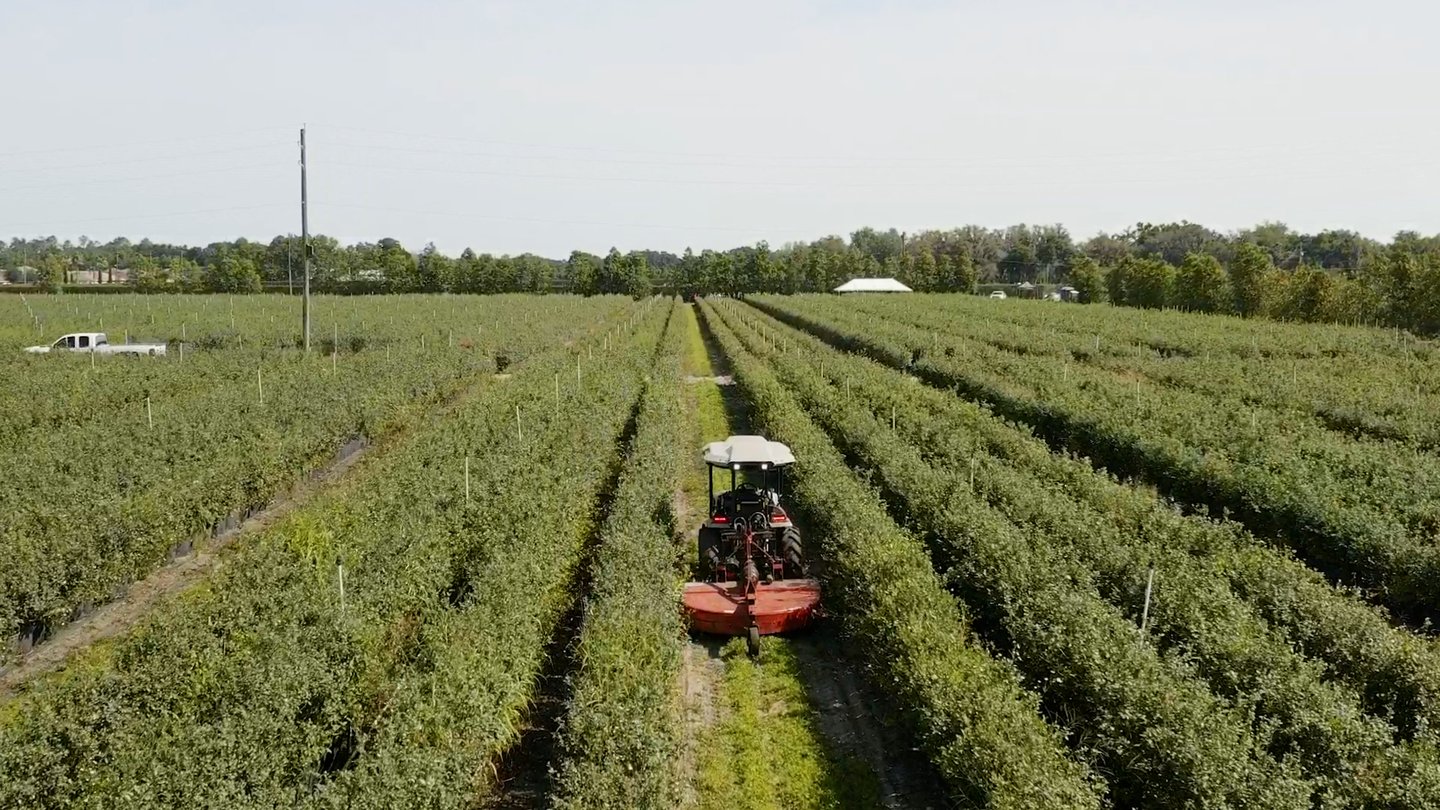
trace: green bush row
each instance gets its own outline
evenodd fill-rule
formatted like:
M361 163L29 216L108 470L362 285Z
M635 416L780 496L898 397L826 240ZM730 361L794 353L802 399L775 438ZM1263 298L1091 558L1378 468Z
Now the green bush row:
M1073 450L1120 476L1140 476L1177 501L1237 519L1261 536L1278 538L1333 580L1368 587L1391 609L1414 620L1440 617L1440 600L1432 583L1440 580L1440 546L1432 541L1440 522L1439 461L1402 444L1354 440L1262 409L1240 410L1198 394L1118 379L1111 372L1038 356L1021 356L939 329L906 323L915 317L896 306L890 318L857 313L818 300L780 303L772 298L756 305L787 322L898 368L906 368L932 384L984 402L1004 416L1027 423L1054 446Z
M625 324L603 325L569 349L540 353L480 397L463 400L281 523L245 541L206 582L158 610L119 643L94 650L66 671L33 683L0 710L0 806L61 807L244 806L468 806L484 791L489 762L515 739L554 627L567 601L599 486L613 457L603 437L619 437L667 318L668 307L633 307Z
M1049 713L1069 717L1073 732L1107 775L1112 801L1123 807L1169 803L1190 806L1308 807L1312 788L1270 757L1243 713L1219 700L1185 666L1165 660L1141 637L1133 623L1098 594L1090 573L1055 546L1026 535L955 480L928 465L915 449L888 432L866 407L857 406L844 390L818 384L818 371L785 367L782 377L793 387L812 384L800 398L832 438L890 494L901 519L929 538L937 568L972 611L983 636L1012 659L1039 693ZM752 345L769 354L769 344L756 336Z
M490 356L440 344L427 351L367 352L337 362L255 349L178 358L105 358L92 369L88 358L65 356L26 358L4 397L35 396L25 409L44 412L53 400L73 418L17 433L0 459L0 553L8 562L0 570L0 639L49 632L86 607L106 603L120 590L168 561L171 549L202 536L237 512L263 505L310 470L328 461L351 436L378 438L413 421L436 403L491 373ZM504 337L508 344L539 351L596 324L613 309L597 306L533 310L531 322ZM107 397L112 387L123 392L120 402Z
M675 765L683 723L676 691L685 631L679 604L680 569L676 561L674 501L690 436L681 399L681 363L688 335L676 318L665 337L662 352L642 395L635 431L591 568L581 630L573 654L575 664L560 739L554 806L568 808L672 808L678 800Z
M1242 536L1229 528L1178 515L1149 497L1096 474L1082 462L1053 455L1035 438L944 392L917 385L899 373L862 358L841 355L819 341L762 317L763 326L783 335L793 349L769 355L772 363L811 406L832 415L832 392L843 388L854 418L876 431L873 410L882 424L893 415L894 433L880 429L883 443L902 439L955 491L972 491L985 505L1001 513L1036 546L1057 545L1086 570L1098 593L1139 625L1149 565L1155 564L1159 589L1147 612L1149 638L1174 657L1189 662L1215 693L1250 713L1266 732L1266 749L1279 760L1294 758L1303 773L1319 782L1330 806L1431 806L1440 800L1440 770L1432 740L1409 742L1414 726L1399 733L1381 718L1394 716L1395 703L1361 707L1366 684L1336 685L1325 665L1305 658L1249 603L1237 593L1205 547L1206 541L1231 549ZM823 360L826 374L815 373Z

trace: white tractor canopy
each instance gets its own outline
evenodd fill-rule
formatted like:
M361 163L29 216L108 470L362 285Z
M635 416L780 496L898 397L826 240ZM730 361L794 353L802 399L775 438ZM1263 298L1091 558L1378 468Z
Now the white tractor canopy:
M785 466L795 463L795 458L789 448L784 444L768 440L761 436L744 435L730 437L723 441L711 442L704 447L704 460L708 465L734 469L736 464L742 467L762 467L771 468Z

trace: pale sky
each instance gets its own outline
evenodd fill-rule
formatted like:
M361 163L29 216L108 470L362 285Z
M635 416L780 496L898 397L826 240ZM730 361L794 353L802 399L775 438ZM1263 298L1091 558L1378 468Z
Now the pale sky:
M569 250L721 248L767 240L774 246L870 226L910 231L970 224L1062 223L1079 239L1144 221L1193 220L1225 231L1276 219L1306 231L1347 227L1383 240L1399 229L1440 232L1440 4L1432 2L866 2L272 2L0 1L0 236L141 237L194 244L299 231L297 134L309 126L311 230L351 241L396 237L408 246L565 256Z

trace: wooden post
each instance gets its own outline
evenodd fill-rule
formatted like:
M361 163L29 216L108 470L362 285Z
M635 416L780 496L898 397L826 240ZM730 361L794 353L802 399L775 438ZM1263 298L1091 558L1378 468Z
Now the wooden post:
M343 615L346 611L345 588L343 562L337 554L337 566L338 586L340 601L340 608Z

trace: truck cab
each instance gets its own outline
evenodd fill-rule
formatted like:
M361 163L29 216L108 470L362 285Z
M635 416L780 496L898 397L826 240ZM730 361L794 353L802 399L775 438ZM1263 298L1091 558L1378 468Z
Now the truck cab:
M84 350L108 344L108 339L105 333L94 332L96 333L75 333L64 335L52 344L51 349Z

